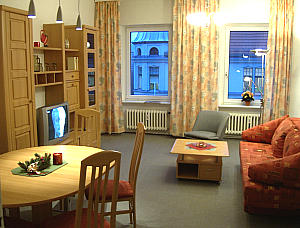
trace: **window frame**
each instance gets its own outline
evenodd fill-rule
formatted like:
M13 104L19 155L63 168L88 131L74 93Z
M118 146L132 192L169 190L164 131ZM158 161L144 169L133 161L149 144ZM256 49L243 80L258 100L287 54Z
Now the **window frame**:
M224 77L223 78L223 93L222 95L223 105L240 105L242 104L241 99L229 99L228 97L229 71L229 54L230 36L230 32L233 31L269 31L269 25L266 23L256 24L249 23L245 24L229 24L225 26L224 31L224 47L225 45L224 52L221 57L224 61L223 70L220 71L223 72ZM256 106L260 106L260 101L261 100L257 99L252 103ZM255 70L254 68L252 74L255 74ZM251 85L251 87L253 86L255 85Z
M125 53L126 55L126 66L125 87L123 91L125 92L125 98L124 102L135 102L133 101L142 102L152 101L155 102L165 102L169 103L170 101L171 87L170 89L171 81L171 65L172 43L172 26L168 24L164 24L166 25L143 25L127 26L125 33L126 35L125 41L126 49ZM130 32L136 32L139 31L168 31L169 36L168 47L168 95L166 96L157 96L135 95L131 95L131 74L130 70L131 58L130 53L131 49L130 38Z

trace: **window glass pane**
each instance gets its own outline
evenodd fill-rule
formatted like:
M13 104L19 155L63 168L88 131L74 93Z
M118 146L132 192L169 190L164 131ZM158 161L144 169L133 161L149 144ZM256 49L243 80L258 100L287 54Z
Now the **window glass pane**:
M158 96L168 96L168 46L169 36L168 31L137 31L135 32L130 32L130 69L131 73L130 84L130 95Z
M228 99L241 99L241 93L248 90L254 93L254 99L261 99L261 94L259 90L263 91L263 76L265 72L265 60L264 56L257 54L257 55L252 51L256 49L260 49L267 50L268 31L230 31L229 62L228 87ZM248 77L248 80L243 80ZM257 85L256 87L254 83Z
M95 57L94 53L88 53L88 68L95 68Z
M87 40L88 44L87 42L87 48L90 49L94 49L94 34L87 33Z
M88 87L94 87L95 85L95 72L88 72Z
M88 92L89 106L95 105L95 91L93 90Z

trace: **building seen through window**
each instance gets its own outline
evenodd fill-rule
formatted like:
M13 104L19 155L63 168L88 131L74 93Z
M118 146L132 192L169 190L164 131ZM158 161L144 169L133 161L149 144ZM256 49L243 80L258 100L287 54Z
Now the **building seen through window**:
M138 31L134 32L130 32L130 76L131 74L130 83L130 94L133 95L156 96L168 96L168 46L169 36L168 31Z
M264 81L265 67L265 63L262 58L262 56L257 56L250 50L260 49L267 50L268 31L230 31L229 52L229 61L228 84L228 99L241 99L241 95L243 92L248 90L254 93L254 98L258 100L261 98L261 94L251 81L245 81L244 78L246 77L250 77L254 83L258 86L261 91L263 91Z

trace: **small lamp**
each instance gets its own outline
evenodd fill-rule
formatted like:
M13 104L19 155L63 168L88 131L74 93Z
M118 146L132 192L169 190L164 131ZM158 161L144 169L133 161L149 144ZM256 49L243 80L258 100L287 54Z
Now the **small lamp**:
M28 18L36 18L36 14L34 2L35 1L31 0L30 1L28 12Z
M61 5L60 0L59 1L59 7L57 13L56 23L63 23L62 14Z

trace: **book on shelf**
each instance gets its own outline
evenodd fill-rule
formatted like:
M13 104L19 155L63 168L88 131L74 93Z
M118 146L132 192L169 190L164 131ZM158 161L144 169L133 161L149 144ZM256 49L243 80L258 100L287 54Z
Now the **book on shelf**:
M78 57L67 57L67 70L78 70L78 65L79 65L78 61Z

